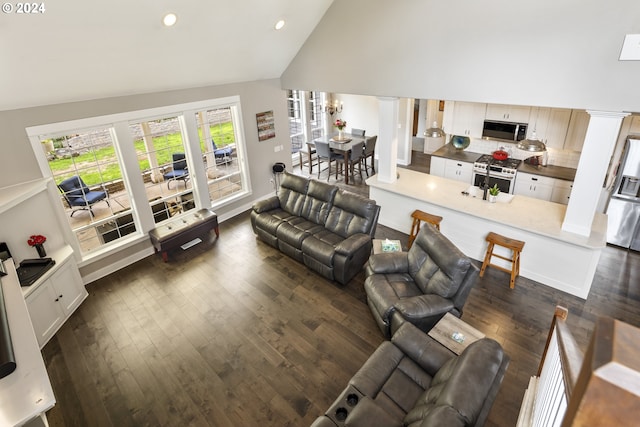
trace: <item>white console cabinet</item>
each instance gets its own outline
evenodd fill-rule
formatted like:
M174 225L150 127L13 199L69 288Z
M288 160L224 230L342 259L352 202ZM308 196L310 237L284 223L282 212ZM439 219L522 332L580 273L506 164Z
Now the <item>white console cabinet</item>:
M65 247L56 258L57 264L35 283L24 289L26 303L40 348L42 348L77 308L88 295L81 278L70 247Z

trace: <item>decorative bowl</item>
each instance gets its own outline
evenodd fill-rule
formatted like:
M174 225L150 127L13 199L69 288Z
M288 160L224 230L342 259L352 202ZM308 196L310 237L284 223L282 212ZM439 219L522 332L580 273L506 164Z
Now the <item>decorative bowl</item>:
M471 142L469 137L457 135L453 135L450 141L454 148L458 150L463 150L467 148L470 144L470 142Z

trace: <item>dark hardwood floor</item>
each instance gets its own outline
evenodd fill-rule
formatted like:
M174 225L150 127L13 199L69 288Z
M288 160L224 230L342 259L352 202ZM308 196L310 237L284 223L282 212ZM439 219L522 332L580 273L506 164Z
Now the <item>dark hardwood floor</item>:
M89 297L42 351L58 402L47 414L51 426L306 426L327 409L352 376L383 339L368 310L363 289L364 273L343 287L326 280L276 250L257 240L251 229L248 212L220 224L220 239L211 239L184 252L171 252L170 263L163 263L159 256L152 256L87 286ZM514 426L527 381L536 371L556 303L569 307L569 324L580 346L585 350L596 316L608 315L640 327L640 281L640 254L607 246L603 253L589 298L585 301L521 277L517 279L515 290L508 289L508 274L490 268L470 293L462 319L500 342L512 359L486 426ZM407 230L397 231L379 225L376 237L399 238L406 246ZM429 157L415 152L412 168L427 171ZM358 177L350 189L367 195L367 187Z

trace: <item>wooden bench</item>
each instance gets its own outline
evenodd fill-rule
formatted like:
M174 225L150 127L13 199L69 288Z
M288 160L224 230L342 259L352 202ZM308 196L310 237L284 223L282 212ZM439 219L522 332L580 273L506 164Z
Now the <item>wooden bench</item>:
M190 212L171 221L165 223L153 229L149 232L150 238L156 252L161 252L164 263L168 261L168 256L167 251L184 245L196 239L205 235L213 229L217 237L219 237L219 232L217 214L211 209L201 209L201 210Z

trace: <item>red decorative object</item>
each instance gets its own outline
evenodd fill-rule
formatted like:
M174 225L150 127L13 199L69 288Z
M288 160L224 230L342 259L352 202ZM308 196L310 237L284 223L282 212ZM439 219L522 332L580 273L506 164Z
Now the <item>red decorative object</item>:
M497 160L506 160L508 157L508 152L507 152L503 150L497 150L492 153L493 158Z
M43 258L46 257L46 251L43 245L46 240L46 237L42 235L31 235L27 242L30 246L35 247L38 253L39 257Z
M30 246L34 246L41 245L46 241L46 237L42 235L31 235L27 242Z

